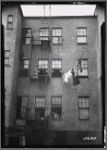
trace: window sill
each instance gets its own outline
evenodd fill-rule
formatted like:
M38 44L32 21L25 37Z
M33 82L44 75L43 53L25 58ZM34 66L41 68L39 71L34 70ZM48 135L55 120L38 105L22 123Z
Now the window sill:
M6 28L6 30L15 30L12 28Z
M78 78L89 78L89 76L78 76Z
M54 44L56 43L52 43L52 45L62 45L62 43L59 44L59 43Z
M5 67L10 67L10 64L5 64Z
M79 45L89 45L86 43L76 43Z

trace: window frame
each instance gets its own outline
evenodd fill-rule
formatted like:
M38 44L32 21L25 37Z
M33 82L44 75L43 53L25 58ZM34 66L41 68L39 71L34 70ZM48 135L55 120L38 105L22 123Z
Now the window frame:
M41 108L45 109L46 105L46 97L45 96L41 96L37 95L36 97L35 95L35 108L38 109L43 109ZM37 102L36 103L37 98L44 98L44 102L42 102L44 104L45 105L41 107L39 106L40 107L36 106ZM39 105L40 103L40 102L38 103Z
M29 76L30 62L30 60L28 59L21 59L19 67L19 77L28 77ZM24 61L25 61L28 60L29 62L28 66L29 66L28 68L24 68Z
M42 41L49 41L50 39L50 31L48 27L43 27L45 28L40 28L39 30L39 40ZM40 30L48 30L48 37L47 35L43 36L43 34L41 37L40 33L42 33ZM45 39L46 40L40 38L47 38L47 40Z
M29 36L24 35L23 33L24 31L23 30L29 30L30 29L31 31L31 28L22 28L22 40L23 45L31 45L31 35ZM27 38L28 39L30 39L30 43L26 43ZM26 31L26 33L27 33L27 32Z
M52 28L52 44L55 45L62 45L62 28L60 27L54 27L56 28ZM53 35L53 30L57 30L60 29L61 31L61 35L60 36L56 35ZM53 38L57 38L55 37L60 38L61 38L61 43L57 42L59 43L53 43Z
M38 69L48 69L49 67L49 60L47 59L38 59ZM48 68L39 68L40 66L39 65L39 61L47 61L48 62L47 67Z
M51 96L51 115L51 119L57 121L61 121L62 119L62 96L60 95L56 96ZM52 109L53 109L56 108L58 109L59 107L61 110L61 118L59 120L53 119L52 118L52 111L53 113ZM56 105L59 104L59 106L57 107L52 107L53 106L52 102L52 98L60 98L61 102L60 104L58 103L56 103ZM55 106L55 104L53 105Z
M86 68L82 68L82 63L81 66L82 71L83 70L87 70L87 75L79 75L78 73L80 69L80 66L78 69L77 73L79 78L89 78L89 73L88 60L87 58L82 58L78 60L78 62L79 60L81 64L82 61L87 61L87 67ZM85 64L84 63L84 65L85 65Z
M79 45L83 44L87 44L87 27L77 27L77 44L81 44ZM86 35L78 35L78 30L82 30L80 29L86 29ZM81 37L86 37L86 42L78 42L78 38Z
M85 121L90 120L90 105L89 96L78 96L78 117L79 120L87 120ZM88 118L81 118L80 113L81 110L87 110L88 112ZM79 100L82 100L80 99L84 99L84 102L81 101L81 102ZM83 107L83 102L85 105ZM88 100L87 102L85 101ZM87 104L88 102L88 106ZM80 106L81 103L81 107Z
M9 61L10 54L10 50L5 50L4 53L5 55L4 56L5 59L4 58L4 65L6 66L10 66ZM7 51L8 53L9 51L9 56L7 56L9 57L5 56ZM8 63L5 62L5 60L9 60L8 61Z
M12 30L13 30L13 15L8 15L7 20L7 29ZM9 21L9 17L12 17L12 21ZM12 27L9 27L9 26L11 23Z
M53 68L52 66L52 70L62 70L62 59L52 59L52 63L54 61L61 61L61 68ZM53 66L53 63L52 64Z

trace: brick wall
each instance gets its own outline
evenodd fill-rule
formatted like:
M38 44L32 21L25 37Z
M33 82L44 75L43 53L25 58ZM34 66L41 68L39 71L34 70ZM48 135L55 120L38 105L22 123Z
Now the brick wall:
M62 68L63 72L67 72L70 69L74 67L77 62L77 59L82 58L87 58L88 60L89 74L89 78L87 79L80 79L81 83L80 85L71 88L63 83L61 78L50 78L49 84L42 87L38 86L35 81L31 81L29 77L27 78L19 78L18 93L18 95L23 96L28 95L29 99L29 105L32 109L32 114L34 114L35 108L34 103L35 105L35 96L39 95L43 95L46 96L46 105L50 110L51 108L51 96L63 95L62 96L62 121L50 121L49 127L50 129L59 130L65 130L70 131L68 130L79 131L88 131L86 130L95 131L100 131L102 126L101 121L102 120L101 115L102 114L101 107L101 98L99 98L98 79L97 53L97 38L98 34L97 25L97 20L95 16L93 17L82 17L60 18L54 18L50 20L49 19L49 24L46 24L42 25L42 21L41 19L31 18L24 18L23 21L23 28L32 28L32 31L34 35L36 31L39 31L39 28L43 26L43 27L47 27L48 25L50 29L51 29L55 27L62 27L62 45L58 46L59 45L52 45L51 43L51 50L50 52L43 50L38 47L34 46L33 46L31 50L30 46L25 46L22 48L24 51L24 57L29 58L30 58L30 61L31 65L33 64L37 65L38 59L41 58L45 58L49 59L49 64L51 67L51 60L55 58L59 58L62 59ZM86 121L82 121L78 119L78 96L85 96L89 96L90 106L90 120ZM77 38L76 34L77 34L76 28L78 27L87 27L87 44L85 45L78 45L77 42ZM58 50L59 47L59 52Z
M6 7L6 5L2 10L2 22L4 26L5 30L4 34L5 41L5 45L4 50L10 50L9 61L9 65L7 66L5 66L5 87L6 91L5 104L5 125L8 126L12 124L15 120L13 122L13 117L15 113L14 109L14 104L16 100L16 96L17 86L18 71L19 53L20 46L21 28L21 15L19 7L15 6L10 6ZM8 15L13 15L13 29L8 29L7 26Z

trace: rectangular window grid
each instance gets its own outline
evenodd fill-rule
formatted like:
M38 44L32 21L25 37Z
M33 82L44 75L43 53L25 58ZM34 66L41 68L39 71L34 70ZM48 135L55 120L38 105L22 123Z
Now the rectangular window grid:
M86 43L87 41L87 28L83 27L85 28L77 28L77 43Z
M24 60L24 69L28 69L29 67L29 60Z
M10 50L5 50L5 65L8 65L9 64L9 60Z
M52 99L52 105L61 105L62 103L61 97L53 96Z
M42 69L47 69L48 67L48 60L39 60L39 68Z
M8 29L13 29L13 15L8 15L7 26Z
M35 101L37 109L38 108L44 108L45 106L45 97L36 97L36 101Z
M62 61L60 60L52 60L52 69L61 69L62 67Z
M78 101L79 115L79 119L85 119L83 120L88 119L89 119L89 98L87 97L79 97Z
M40 31L40 40L49 40L49 29L47 28L41 28Z
M88 60L86 59L81 59L80 62L80 67L78 69L78 76L81 77L88 77Z
M60 28L56 29L53 29L52 32L52 38L53 36L52 40L53 38L53 44L61 44L62 42L62 29Z

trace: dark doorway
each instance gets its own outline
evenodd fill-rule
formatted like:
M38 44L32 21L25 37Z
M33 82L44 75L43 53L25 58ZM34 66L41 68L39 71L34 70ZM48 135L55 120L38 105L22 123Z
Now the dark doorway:
M9 147L16 147L20 146L20 137L9 137L9 144L8 142Z

